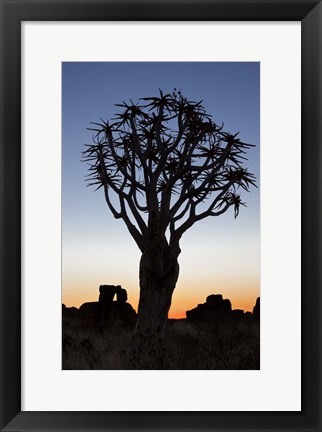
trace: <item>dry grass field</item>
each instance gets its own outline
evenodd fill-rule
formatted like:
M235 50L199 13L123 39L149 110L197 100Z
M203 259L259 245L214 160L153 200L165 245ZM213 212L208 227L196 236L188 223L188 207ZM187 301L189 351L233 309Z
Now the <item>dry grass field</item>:
M176 320L169 320L164 342L164 356L166 369L179 370L247 370L260 368L260 323L251 317L237 318L228 318L209 323L193 323L186 319ZM84 325L77 315L63 318L62 339L62 368L66 370L87 370L91 369L108 370L130 369L129 364L129 353L133 329L118 320L108 324Z

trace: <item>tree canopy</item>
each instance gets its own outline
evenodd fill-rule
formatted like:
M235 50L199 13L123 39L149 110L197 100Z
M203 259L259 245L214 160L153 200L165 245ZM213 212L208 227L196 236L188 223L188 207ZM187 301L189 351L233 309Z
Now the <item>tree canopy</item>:
M144 239L153 224L161 235L169 235L169 244L178 243L181 237L193 224L207 217L221 215L232 207L236 219L241 205L245 205L241 198L240 191L249 191L251 186L255 186L255 176L244 167L247 150L254 145L242 142L237 133L224 132L224 125L218 125L206 111L202 101L196 102L189 100L176 90L170 94L165 94L160 90L157 97L142 97L137 104L131 100L117 105L120 112L110 121L101 118L99 122L92 123L93 141L83 153L83 160L89 163L88 185L103 188L107 204L114 217L123 219L128 229L141 251L144 251Z

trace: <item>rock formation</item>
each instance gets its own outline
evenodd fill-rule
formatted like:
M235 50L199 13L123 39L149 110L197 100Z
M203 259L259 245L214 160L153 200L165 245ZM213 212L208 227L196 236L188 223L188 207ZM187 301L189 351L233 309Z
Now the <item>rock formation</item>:
M128 298L127 291L119 285L100 285L99 290L99 302L88 302L81 305L79 309L83 324L109 324L118 323L133 326L135 325L137 317L136 313L132 306L127 301ZM113 301L115 296L116 294L116 301Z
M223 299L222 294L210 294L206 299L206 303L200 304L195 308L191 310L186 312L187 320L194 322L210 322L222 320L229 318L236 319L255 319L259 320L259 297L257 300L252 314L251 312L245 312L239 309L232 310L231 302L227 299Z
M209 322L214 321L222 317L231 311L231 304L229 300L223 300L222 294L212 294L207 297L206 303L200 304L195 308L191 310L186 312L187 319L191 321L198 322Z
M71 307L69 308L62 304L62 320L66 322L73 321L78 318L78 309L75 307Z
M260 298L258 297L256 301L256 303L253 309L253 316L256 320L260 320Z
M120 303L126 303L128 298L127 293L128 292L119 285L117 286L116 287L116 301Z
M116 286L114 285L100 285L99 290L99 302L102 303L111 303L113 300L116 293Z

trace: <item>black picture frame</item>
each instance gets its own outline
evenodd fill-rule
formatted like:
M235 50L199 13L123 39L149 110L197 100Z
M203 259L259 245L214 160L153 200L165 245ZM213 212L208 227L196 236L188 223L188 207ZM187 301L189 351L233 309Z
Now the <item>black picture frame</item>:
M318 0L176 0L172 1L124 0L113 1L103 0L0 0L1 10L1 157L1 243L0 254L1 272L0 359L1 363L0 378L0 427L2 431L190 431L321 431L322 393L321 322L321 185L321 130L322 112L321 108L322 52L322 4ZM21 162L21 21L103 21L108 20L177 21L301 21L302 79L301 87L302 105L302 257L302 408L301 412L144 412L144 406L141 412L21 412L21 174L19 170Z

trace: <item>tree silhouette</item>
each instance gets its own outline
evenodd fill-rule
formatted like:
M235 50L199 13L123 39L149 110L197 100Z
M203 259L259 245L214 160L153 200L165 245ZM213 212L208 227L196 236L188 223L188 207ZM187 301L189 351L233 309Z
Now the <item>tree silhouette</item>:
M200 102L190 101L175 89L172 94L165 94L160 90L157 97L144 97L136 104L132 102L117 104L121 112L110 122L101 120L88 129L95 132L92 142L83 153L83 159L89 163L88 185L103 188L106 202L114 217L123 220L141 252L139 277L140 281L140 294L137 326L133 337L131 354L133 368L154 369L163 368L162 341L173 292L179 275L178 257L180 253L180 240L185 232L197 222L207 217L221 215L232 207L236 219L242 202L238 190L248 191L251 185L255 186L255 178L243 165L246 151L253 145L242 142L236 135L227 132L213 121Z

